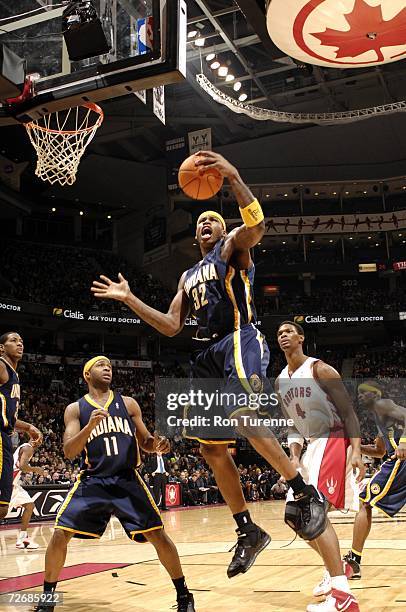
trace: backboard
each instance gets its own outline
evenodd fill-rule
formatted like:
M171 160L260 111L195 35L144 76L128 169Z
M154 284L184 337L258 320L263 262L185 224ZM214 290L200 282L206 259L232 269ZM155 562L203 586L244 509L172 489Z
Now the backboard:
M62 14L68 3L61 0L19 0L18 3L0 3L0 42L27 61L27 73L35 73L39 76L35 84L35 96L11 113L4 107L0 108L0 125L35 119L51 112L79 105L84 102L99 102L105 99L118 97L136 91L179 81L186 77L186 36L187 20L185 0L92 0L100 18L111 49L108 54L76 62L70 62L62 31Z

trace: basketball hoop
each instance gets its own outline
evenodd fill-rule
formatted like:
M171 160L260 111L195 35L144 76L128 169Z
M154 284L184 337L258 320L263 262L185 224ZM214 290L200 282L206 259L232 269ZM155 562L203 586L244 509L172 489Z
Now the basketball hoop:
M63 186L75 183L77 170L82 156L104 119L104 112L98 105L89 102L77 107L51 113L31 122L24 124L31 142L37 152L37 163L35 174L44 181L48 181L52 184L58 182Z

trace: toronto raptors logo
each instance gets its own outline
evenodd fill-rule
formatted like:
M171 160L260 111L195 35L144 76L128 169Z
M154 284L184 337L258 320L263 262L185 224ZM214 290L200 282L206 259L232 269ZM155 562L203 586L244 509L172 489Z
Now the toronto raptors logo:
M329 494L332 495L335 493L337 485L337 481L333 481L335 480L332 478L331 479L326 481L327 489Z
M406 55L406 9L404 0L326 0L271 0L268 7L267 18L267 25L270 36L278 47L289 55L306 63L339 68L374 66L403 59Z
M168 499L171 504L173 504L176 502L177 498L177 493L176 489L174 485L169 485L167 489L167 491Z

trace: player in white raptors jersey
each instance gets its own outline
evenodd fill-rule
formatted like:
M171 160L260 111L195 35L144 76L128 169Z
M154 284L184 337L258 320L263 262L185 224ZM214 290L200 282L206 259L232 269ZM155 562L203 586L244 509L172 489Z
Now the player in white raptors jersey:
M280 398L281 406L286 416L294 422L295 426L289 429L288 441L292 463L299 469L306 483L315 486L325 497L332 508L358 510L358 484L366 473L361 457L359 424L349 396L337 371L327 364L317 359L306 356L303 352L304 332L300 325L287 321L279 326L277 334L278 343L286 358L287 364L278 377L275 386ZM321 536L308 544L323 558L326 569L325 578L313 591L314 596L327 595L327 599L322 604L312 604L307 607L308 612L357 612L359 607L350 590L341 558L338 538L330 522L328 528ZM301 456L305 439L307 443L307 451ZM291 500L291 491L288 491L287 501Z
M28 443L24 443L15 450L13 457L13 486L9 509L9 513L13 509L20 507L24 508L21 520L21 529L18 535L16 545L17 548L31 550L36 549L40 546L32 541L28 536L28 527L34 508L34 504L29 494L21 485L21 473L31 472L41 474L43 474L43 468L30 465L30 461L36 449L41 443L32 440Z

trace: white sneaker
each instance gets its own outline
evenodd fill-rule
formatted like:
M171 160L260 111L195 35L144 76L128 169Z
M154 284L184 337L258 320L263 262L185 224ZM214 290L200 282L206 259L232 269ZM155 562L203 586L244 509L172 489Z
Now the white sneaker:
M360 612L359 606L353 594L333 589L331 594L326 599L324 602L317 604L309 604L307 607L307 612Z
M24 538L23 540L18 540L16 543L16 548L21 549L35 550L39 548L39 545L28 538Z
M316 585L313 590L313 596L315 597L319 597L329 595L331 592L332 587L331 584L331 577L328 571L326 569L323 576L323 577L319 584Z

